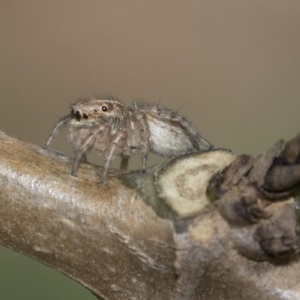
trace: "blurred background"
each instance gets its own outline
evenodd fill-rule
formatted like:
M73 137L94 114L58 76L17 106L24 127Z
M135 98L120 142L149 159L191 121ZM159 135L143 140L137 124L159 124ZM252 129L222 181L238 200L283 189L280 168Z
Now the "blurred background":
M300 132L300 0L272 1L262 0L242 1L238 0L190 1L174 0L152 1L140 0L106 0L53 0L49 1L31 0L26 1L2 0L0 4L0 130L23 141L39 145L45 141L50 130L57 120L69 112L69 104L80 98L86 98L107 93L117 96L126 104L137 98L152 102L158 102L180 112L190 120L206 139L217 146L229 148L236 152L256 155L264 152L279 139L289 139ZM21 255L0 246L0 300L95 299L87 290L60 274ZM62 133L53 147L71 156L72 154ZM151 155L150 165L162 160ZM137 164L131 164L131 168L139 168ZM102 161L91 158L98 163Z

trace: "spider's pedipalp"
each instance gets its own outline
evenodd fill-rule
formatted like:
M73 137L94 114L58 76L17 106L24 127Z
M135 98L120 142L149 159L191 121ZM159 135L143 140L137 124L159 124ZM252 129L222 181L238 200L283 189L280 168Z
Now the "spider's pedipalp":
M68 115L59 120L55 126L50 133L48 138L47 141L41 146L45 149L47 149L55 138L58 133L61 129L67 125L68 125L72 118L71 115Z

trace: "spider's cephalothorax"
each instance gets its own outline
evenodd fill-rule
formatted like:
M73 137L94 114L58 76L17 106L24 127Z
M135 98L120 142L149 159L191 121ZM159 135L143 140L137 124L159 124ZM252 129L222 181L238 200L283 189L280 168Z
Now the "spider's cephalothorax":
M49 137L44 146L47 149L58 131L65 126L69 126L69 140L75 153L75 157L72 169L72 175L76 176L80 161L84 158L87 151L92 150L97 152L106 154L106 159L101 182L105 182L106 177L111 161L118 155L122 155L123 159L121 165L122 169L127 167L129 156L136 154L141 154L142 160L142 171L146 170L147 155L149 151L165 157L173 157L187 153L208 150L214 148L211 144L207 142L187 120L179 114L156 104L148 104L135 102L126 110L119 100L102 100L93 98L88 100L82 100L71 106L71 113L60 120L51 132Z
M115 130L118 124L124 122L124 107L119 101L115 100L100 100L92 98L88 100L80 100L75 104L71 106L71 113L70 115L72 119L71 124L73 126L81 126L85 125L88 126L92 126L97 125L101 123L108 122Z

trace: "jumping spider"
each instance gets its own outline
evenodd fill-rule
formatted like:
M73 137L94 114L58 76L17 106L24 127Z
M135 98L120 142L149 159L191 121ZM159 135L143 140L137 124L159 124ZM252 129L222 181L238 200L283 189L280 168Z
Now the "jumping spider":
M92 98L87 100L81 100L71 106L71 110L70 114L60 119L51 132L49 137L43 147L48 148L50 144L54 139L59 130L66 126L69 128L69 140L75 153L75 157L71 174L76 176L80 161L86 158L86 153L89 149L100 153L105 152L106 158L101 183L105 182L109 167L113 159L118 155L122 156L121 168L126 170L129 156L140 153L142 160L142 171L145 172L147 160L147 155L149 151L165 157L174 157L186 153L209 150L215 147L208 143L186 119L177 113L156 104L134 102L126 109L120 101L114 99L104 100Z

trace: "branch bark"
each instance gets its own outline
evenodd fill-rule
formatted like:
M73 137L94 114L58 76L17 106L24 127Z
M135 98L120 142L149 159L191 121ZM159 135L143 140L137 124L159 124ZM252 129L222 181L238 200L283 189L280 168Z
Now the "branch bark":
M112 170L105 185L98 184L102 168L86 163L81 164L77 178L70 175L72 160L64 155L44 150L39 147L18 141L1 133L0 141L0 244L31 257L61 272L79 282L101 299L251 299L296 299L300 297L298 271L300 266L298 261L299 239L297 228L297 192L300 180L300 135L288 143L282 152L283 142L278 143L264 155L257 158L245 155L237 156L226 150L216 150L198 154L189 154L148 169L144 175L139 172L123 172Z

